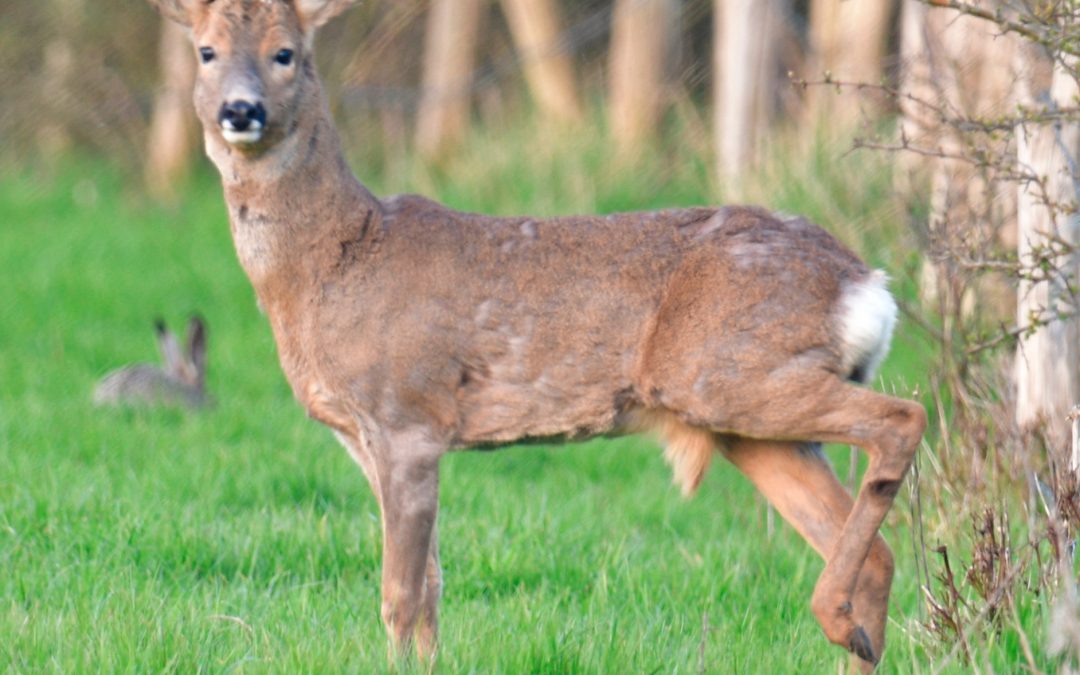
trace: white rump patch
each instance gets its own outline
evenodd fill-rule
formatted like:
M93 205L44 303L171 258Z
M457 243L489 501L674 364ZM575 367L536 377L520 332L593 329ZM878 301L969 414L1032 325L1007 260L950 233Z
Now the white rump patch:
M842 352L842 373L855 375L860 382L869 382L888 352L897 317L897 304L887 288L888 277L883 271L876 270L863 280L850 284L843 290L839 305L839 317Z

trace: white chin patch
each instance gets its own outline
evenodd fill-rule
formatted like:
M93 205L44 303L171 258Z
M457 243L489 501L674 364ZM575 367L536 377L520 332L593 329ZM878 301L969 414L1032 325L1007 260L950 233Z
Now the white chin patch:
M257 143L261 138L263 134L262 127L258 128L250 128L244 131L240 131L224 128L222 130L222 135L226 142L233 145L249 145Z

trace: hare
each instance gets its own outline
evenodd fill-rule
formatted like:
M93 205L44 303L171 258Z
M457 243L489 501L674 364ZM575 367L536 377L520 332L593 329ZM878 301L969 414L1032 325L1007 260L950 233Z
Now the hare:
M165 367L142 363L125 366L108 374L101 379L94 391L93 400L96 405L142 406L159 406L200 408L211 404L205 389L206 355L206 324L200 317L194 317L189 320L186 349L182 349L175 335L169 330L161 319L155 321L157 339Z

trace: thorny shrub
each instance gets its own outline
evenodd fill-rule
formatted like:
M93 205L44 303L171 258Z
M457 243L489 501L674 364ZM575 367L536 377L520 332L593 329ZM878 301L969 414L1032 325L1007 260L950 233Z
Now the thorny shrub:
M1080 660L1080 621L1075 580L1074 549L1080 521L1080 489L1067 446L1020 430L1014 420L1013 352L1020 338L1077 314L1080 303L1074 264L1078 253L1075 235L1057 230L1020 256L1016 231L1017 194L1025 189L1055 222L1075 222L1080 182L1076 149L1064 147L1062 130L1080 125L1080 100L1060 102L1034 92L1049 90L1053 72L1080 82L1080 6L1074 0L922 0L924 16L936 11L940 28L967 21L967 31L982 31L993 44L979 58L1001 59L1003 50L1012 49L1004 73L1014 79L997 85L996 106L972 99L989 90L986 82L971 84L953 58L967 57L962 48L937 46L939 52L901 65L900 84L844 82L827 73L815 82L795 78L796 87L823 86L891 102L902 120L894 133L868 122L854 147L896 153L898 181L922 255L912 259L909 273L924 283L922 303L905 305L904 311L938 346L929 395L938 421L913 471L911 501L912 539L925 605L921 620L928 649L946 662L956 658L978 668L978 645L991 635L1013 630L1031 670L1037 672L1054 656L1061 670L1071 673ZM1053 129L1065 155L1073 188L1063 195L1018 152L1020 134L1035 126ZM1016 317L1017 287L1039 282L1054 284L1061 294L1056 304ZM1044 645L1031 643L1019 606L1053 606ZM936 45L922 44L923 54Z

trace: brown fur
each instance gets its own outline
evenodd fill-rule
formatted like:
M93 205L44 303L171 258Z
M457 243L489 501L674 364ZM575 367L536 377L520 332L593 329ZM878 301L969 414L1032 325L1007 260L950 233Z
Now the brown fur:
M827 232L801 219L783 219L751 207L675 209L646 213L542 219L496 218L454 211L416 195L377 199L353 177L345 162L313 64L313 29L349 5L349 0L215 0L153 0L166 14L192 26L195 45L215 48L217 59L201 66L195 98L210 156L221 171L237 253L274 331L282 366L296 396L312 416L332 428L361 466L379 500L383 523L383 617L397 653L415 639L422 654L434 652L441 581L435 532L439 458L450 449L511 443L529 438L578 437L646 428L659 433L685 493L697 488L720 438L732 444L729 455L828 560L811 605L829 639L857 653L870 669L883 648L891 559L876 533L926 424L922 407L853 386L842 298L873 280L867 268ZM818 463L805 483L792 470L803 460L792 441L819 440L858 444L871 456L864 486L854 504L844 499ZM219 109L240 94L257 98L267 109L266 131L256 143L229 145L217 123ZM863 348L880 353L892 324L877 331ZM296 50L295 64L275 66L273 55L283 48Z
M674 414L669 411L657 409L641 409L634 412L628 420L624 428L627 432L651 434L659 440L665 449L664 458L673 468L674 482L679 485L684 496L692 496L698 488L711 462L712 457L718 446L714 435L705 430L691 426L683 422Z

